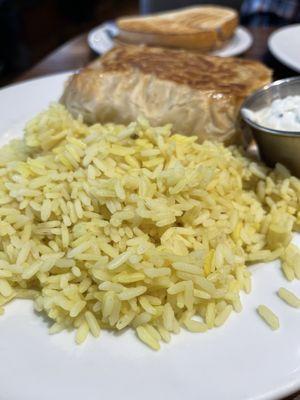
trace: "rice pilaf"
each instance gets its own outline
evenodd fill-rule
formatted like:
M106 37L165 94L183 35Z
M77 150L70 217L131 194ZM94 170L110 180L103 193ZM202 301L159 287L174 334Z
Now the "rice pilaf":
M273 171L248 158L236 147L225 148L222 144L209 142L198 144L195 138L171 133L171 126L152 127L142 118L126 127L113 124L87 126L80 120L76 120L60 105L53 105L26 125L24 140L12 142L0 150L0 314L4 312L3 305L15 298L33 298L36 310L47 314L54 322L49 332L55 333L72 326L77 330L76 341L81 344L89 334L99 336L101 328L121 330L128 326L135 329L139 338L153 349L159 349L161 340L169 342L171 333L178 333L182 327L200 333L223 324L233 311L241 312L240 291L251 291L251 277L247 265L256 262L265 262L281 258L283 271L288 279L300 278L300 252L290 243L293 231L300 230L300 181L279 164Z

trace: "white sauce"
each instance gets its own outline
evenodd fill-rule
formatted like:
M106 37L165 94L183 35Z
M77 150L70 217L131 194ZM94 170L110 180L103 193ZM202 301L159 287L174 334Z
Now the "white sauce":
M277 99L272 102L270 106L255 112L247 109L244 109L245 114L249 119L258 124L265 127L278 130L289 131L295 132L296 131L300 132L300 96L289 96L282 99Z

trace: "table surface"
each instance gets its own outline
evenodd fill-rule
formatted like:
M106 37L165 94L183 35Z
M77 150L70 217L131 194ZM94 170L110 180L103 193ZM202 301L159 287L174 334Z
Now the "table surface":
M35 78L44 75L79 69L84 66L97 57L97 55L90 50L87 43L87 33L80 35L69 41L51 53L40 62L28 71L20 76L17 80L18 81ZM254 59L264 62L269 67L273 70L274 79L279 79L295 75L296 73L281 64L269 53L267 45L268 38L272 32L277 28L273 27L256 27L254 28L248 28L251 32L253 36L253 45L242 57ZM283 400L300 400L300 392L299 392Z

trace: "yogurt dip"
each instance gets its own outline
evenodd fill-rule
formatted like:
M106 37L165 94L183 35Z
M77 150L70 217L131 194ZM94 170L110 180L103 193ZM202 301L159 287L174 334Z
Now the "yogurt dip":
M246 109L243 110L246 117L252 121L262 126L269 128L283 131L298 132L300 133L300 96L288 96L282 99L277 99L272 102L270 106L261 109L257 111L253 111Z

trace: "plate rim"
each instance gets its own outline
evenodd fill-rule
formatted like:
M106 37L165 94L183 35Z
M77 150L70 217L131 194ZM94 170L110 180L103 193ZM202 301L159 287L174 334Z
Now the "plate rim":
M299 66L288 58L286 58L286 55L282 55L282 53L278 48L275 42L278 36L279 36L284 32L295 28L299 28L300 31L300 23L294 23L296 24L292 24L285 26L281 27L277 29L269 36L268 41L268 46L269 50L274 57L284 65L296 72L300 73L300 64Z
M76 69L58 72L51 72L46 74L33 77L29 78L16 82L11 83L4 86L0 87L0 94L9 89L16 88L14 87L19 87L25 84L32 83L49 78L54 78L60 76L66 75L66 77L71 75L77 71Z
M250 49L253 44L253 36L249 29L245 26L239 25L236 29L236 35L242 34L244 37L245 41L243 45L240 44L240 48L234 51L230 52L230 54L228 55L218 55L218 51L219 51L221 52L225 50L223 49L216 50L216 54L215 55L213 51L211 54L212 55L224 57L233 57L242 54L248 50Z

